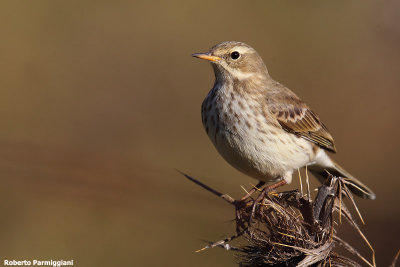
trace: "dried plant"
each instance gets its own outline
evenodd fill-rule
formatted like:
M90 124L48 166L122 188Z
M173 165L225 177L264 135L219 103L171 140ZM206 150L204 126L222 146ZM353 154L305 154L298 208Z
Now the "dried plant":
M254 198L250 197L244 201L236 200L211 188L186 174L182 173L185 177L235 206L237 233L226 239L211 243L199 251L214 247L222 247L226 249L235 251L240 266L353 266L362 266L352 259L339 255L333 251L335 246L342 246L369 266L375 266L375 257L373 248L363 234L349 210L343 202L343 197L348 198L353 205L362 222L363 220L348 188L346 179L330 176L325 183L317 188L318 192L314 200L310 199L309 185L307 194L303 194L302 189L278 193L273 191L266 195L256 204L254 199L258 199L259 191L254 194ZM338 213L339 221L344 217L361 236L372 251L371 262L367 260L353 247L337 236L336 224L334 213ZM231 241L239 237L243 238L246 244L236 247L231 245ZM306 181L308 186L308 176Z

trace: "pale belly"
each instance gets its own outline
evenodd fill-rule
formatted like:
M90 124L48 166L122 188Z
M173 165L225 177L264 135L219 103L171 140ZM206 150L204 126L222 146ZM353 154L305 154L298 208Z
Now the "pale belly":
M293 172L313 161L314 154L312 144L308 141L285 131L278 126L269 124L264 115L260 111L253 114L244 111L240 117L238 110L246 109L247 102L240 103L240 108L233 102L228 106L223 104L213 106L208 111L203 109L203 125L210 139L223 158L234 167L247 175L262 181L267 181L279 179L284 179L290 184Z

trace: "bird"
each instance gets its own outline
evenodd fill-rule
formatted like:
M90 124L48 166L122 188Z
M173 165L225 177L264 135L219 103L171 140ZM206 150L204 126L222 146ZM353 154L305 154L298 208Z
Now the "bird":
M268 182L276 182L274 188L291 183L293 172L305 167L319 180L323 183L330 174L345 179L349 188L355 195L368 199L375 199L374 192L331 159L328 153L337 153L333 137L317 115L292 91L280 83L272 79L260 55L250 46L242 42L232 41L226 41L213 46L208 52L191 54L194 57L209 61L213 68L215 76L214 84L202 103L201 108L202 124L209 138L219 153L228 163L241 172L259 181L257 188Z

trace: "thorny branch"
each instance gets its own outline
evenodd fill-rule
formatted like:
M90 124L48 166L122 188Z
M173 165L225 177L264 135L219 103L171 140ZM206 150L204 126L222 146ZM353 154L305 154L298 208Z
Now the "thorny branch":
M332 249L338 244L370 266L376 266L374 250L353 218L349 210L343 202L343 197L348 198L354 207L362 223L364 222L352 196L346 185L346 179L330 176L318 189L317 196L312 200L309 193L305 195L297 190L278 193L273 191L265 195L258 203L254 203L257 197L242 201L236 200L229 196L211 188L185 173L178 171L186 177L186 178L235 206L236 212L236 222L237 230L236 234L228 238L215 242L211 242L198 252L208 248L219 247L236 251L236 255L239 261L239 266L338 266L344 266L357 267L361 265L349 258L336 254ZM334 212L338 212L340 222L342 215L361 236L372 251L372 258L371 262L366 259L352 246L337 236L335 227ZM231 246L230 241L242 236L247 243L239 247ZM255 207L254 218L250 214ZM308 176L306 182L308 187ZM258 190L257 195L261 194Z

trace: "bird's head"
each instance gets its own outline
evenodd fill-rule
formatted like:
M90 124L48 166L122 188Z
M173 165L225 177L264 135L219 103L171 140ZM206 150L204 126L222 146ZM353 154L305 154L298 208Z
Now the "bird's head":
M262 59L254 49L245 43L233 41L228 41L216 45L211 48L209 52L203 53L198 53L191 55L194 57L207 60L211 62L214 69L215 75L217 80L233 79L243 80L252 77L257 76L261 78L264 77L269 77L268 74L267 69Z

